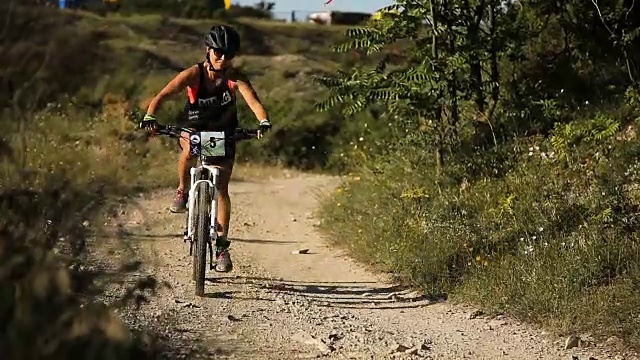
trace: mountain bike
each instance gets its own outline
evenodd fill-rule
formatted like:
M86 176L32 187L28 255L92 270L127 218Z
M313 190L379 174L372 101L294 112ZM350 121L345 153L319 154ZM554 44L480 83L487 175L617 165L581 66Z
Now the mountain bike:
M188 205L185 219L184 242L189 241L189 253L193 258L193 273L192 277L195 282L195 296L203 296L206 270L206 256L208 251L210 271L215 268L214 247L218 239L218 230L220 226L217 219L218 211L218 182L220 170L216 167L210 165L212 159L226 156L226 141L240 141L258 137L258 129L236 129L235 134L226 137L224 132L214 131L196 131L171 125L162 125L158 124L155 133L179 138L183 137L182 132L189 133L190 152L192 156L197 157L197 165L190 168L190 188L188 194Z

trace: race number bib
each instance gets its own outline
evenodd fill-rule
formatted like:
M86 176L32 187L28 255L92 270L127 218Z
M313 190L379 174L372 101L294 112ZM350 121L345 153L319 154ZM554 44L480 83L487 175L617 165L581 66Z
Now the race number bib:
M226 155L225 136L225 132L201 132L197 135L199 136L200 150L200 155L207 157L223 157Z

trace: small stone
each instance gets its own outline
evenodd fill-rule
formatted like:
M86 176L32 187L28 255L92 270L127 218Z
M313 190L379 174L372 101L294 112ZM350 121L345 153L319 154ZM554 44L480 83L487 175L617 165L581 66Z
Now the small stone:
M88 220L84 220L86 221L83 221L82 226L85 227L89 227L90 223Z
M295 255L298 254L306 254L310 251L309 250L308 248L304 248L304 249L295 250L290 253Z
M343 337L340 333L339 335L335 330L331 332L328 337L329 341L336 341L342 338Z
M493 320L489 322L489 326L493 329L497 328L498 327L504 326L506 323L505 321L499 320Z
M404 351L405 354L413 355L417 353L421 349L418 347L413 347Z
M571 349L579 346L580 339L578 336L572 335L571 334L565 341L565 350Z
M399 353L400 352L404 352L409 349L409 348L403 345L396 343L389 348L389 354Z
M290 338L293 340L305 344L314 346L324 354L331 352L332 348L327 345L323 342L321 340L317 339L305 331L304 330L300 330Z
M241 320L237 318L232 315L228 315L227 318L229 321L236 322L241 321Z
M475 310L469 314L467 318L470 320L473 319L475 319L480 316L484 314L481 310Z

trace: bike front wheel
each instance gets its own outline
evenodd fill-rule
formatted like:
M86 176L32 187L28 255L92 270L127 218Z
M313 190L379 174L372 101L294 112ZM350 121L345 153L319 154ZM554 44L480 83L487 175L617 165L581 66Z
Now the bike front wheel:
M207 245L209 241L210 219L211 194L211 190L209 186L202 186L199 190L195 208L196 221L195 234L195 251L193 261L194 270L195 290L196 296L204 296L204 291L206 268L206 261Z

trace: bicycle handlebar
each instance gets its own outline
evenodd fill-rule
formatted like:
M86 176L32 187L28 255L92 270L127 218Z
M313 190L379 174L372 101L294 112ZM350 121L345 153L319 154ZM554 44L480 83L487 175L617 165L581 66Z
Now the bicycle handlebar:
M181 132L193 133L200 132L188 128L171 125L167 125L157 124L156 128L154 132L158 134L166 135L172 137L182 137ZM234 135L225 138L225 140L245 140L257 137L259 129L236 128ZM217 140L223 140L221 139L214 139Z

